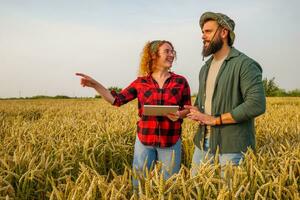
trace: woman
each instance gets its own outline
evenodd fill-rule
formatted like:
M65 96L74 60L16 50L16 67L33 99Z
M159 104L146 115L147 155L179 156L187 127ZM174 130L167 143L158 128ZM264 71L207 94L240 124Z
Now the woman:
M188 83L185 78L170 71L173 61L177 55L172 45L169 41L161 40L156 40L147 43L143 49L139 71L139 77L119 93L109 91L98 82L85 74L79 73L75 74L82 77L80 85L94 88L106 101L116 106L120 106L138 97L138 114L140 118L137 124L137 135L135 143L134 152L133 169L139 171L143 171L143 167L146 161L146 169L150 169L152 164L158 161L162 161L162 170L164 174L164 178L167 179L174 173L178 172L180 168L181 158L181 124L188 111L184 109L184 105L191 105L190 90ZM143 105L158 105L179 105L180 109L175 113L171 113L164 116L147 116L143 115ZM137 187L138 181L134 180L134 186Z

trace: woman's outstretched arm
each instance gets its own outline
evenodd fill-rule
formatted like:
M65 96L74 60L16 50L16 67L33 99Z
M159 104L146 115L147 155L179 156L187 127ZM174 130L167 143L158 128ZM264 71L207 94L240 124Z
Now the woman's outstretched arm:
M113 104L115 99L112 95L108 89L107 89L101 84L95 80L91 77L82 73L76 73L76 75L81 77L81 85L84 87L90 87L95 89L101 96L103 98L108 102L112 104Z

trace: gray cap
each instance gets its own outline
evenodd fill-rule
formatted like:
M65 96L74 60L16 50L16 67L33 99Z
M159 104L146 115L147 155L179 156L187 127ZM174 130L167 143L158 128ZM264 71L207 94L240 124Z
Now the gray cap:
M200 16L199 24L201 28L202 29L205 22L209 20L214 20L220 25L229 30L230 34L230 39L229 43L230 47L233 43L235 38L234 30L235 26L235 22L230 18L226 15L221 13L208 12L204 12L206 13L203 13L201 17Z

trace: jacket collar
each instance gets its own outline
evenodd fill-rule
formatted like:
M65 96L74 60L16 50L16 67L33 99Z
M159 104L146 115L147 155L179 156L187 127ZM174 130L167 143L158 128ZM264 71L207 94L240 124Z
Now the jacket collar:
M236 57L240 55L240 52L236 49L233 47L232 46L229 54L225 60L226 60L226 61L231 59L232 58Z
M168 79L170 79L176 77L176 74L174 72L170 71L169 70L170 76ZM146 77L145 75L146 79L151 80L153 80L152 74L148 74Z

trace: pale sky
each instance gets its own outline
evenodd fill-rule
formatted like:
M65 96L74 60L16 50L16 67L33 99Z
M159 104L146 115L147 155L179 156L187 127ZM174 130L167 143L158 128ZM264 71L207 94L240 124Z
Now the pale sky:
M246 1L230 0L226 1L182 0L154 0L150 1L98 0L83 1L69 0L0 0L0 98L9 97L22 97L40 95L94 96L95 92L91 89L80 87L79 78L75 76L75 72L82 72L90 75L107 87L116 86L124 88L136 78L137 74L141 51L145 43L150 40L164 39L172 42L178 54L177 60L172 67L173 71L186 77L194 94L198 88L198 74L203 63L201 53L202 46L201 31L198 22L200 15L206 11L222 12L231 17L236 23L235 31L236 35L235 47L260 63L263 69L263 76L270 79L274 77L279 86L287 90L300 88L300 52L299 48L300 28L300 0L260 0Z

